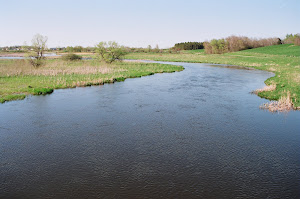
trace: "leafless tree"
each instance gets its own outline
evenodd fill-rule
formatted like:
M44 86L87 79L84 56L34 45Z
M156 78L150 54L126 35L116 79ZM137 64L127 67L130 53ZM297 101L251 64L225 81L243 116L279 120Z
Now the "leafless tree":
M37 34L33 37L32 42L32 46L33 52L29 53L29 55L28 55L30 63L35 67L38 67L42 65L43 64L43 60L45 59L44 55L44 51L45 51L47 47L46 44L48 39L47 36L43 36L39 34Z

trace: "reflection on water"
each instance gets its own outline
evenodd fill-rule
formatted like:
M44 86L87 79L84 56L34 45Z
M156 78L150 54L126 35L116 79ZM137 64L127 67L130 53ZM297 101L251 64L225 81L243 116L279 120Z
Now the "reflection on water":
M57 90L51 95L30 97L22 101L11 102L0 105L0 198L63 198L67 196L71 198L243 198L299 198L299 166L300 116L299 112L291 112L287 114L272 114L258 108L265 100L248 92L264 86L263 81L272 75L264 71L231 69L219 67L211 67L205 64L195 64L179 63L186 68L183 72L168 74L159 74L96 87Z

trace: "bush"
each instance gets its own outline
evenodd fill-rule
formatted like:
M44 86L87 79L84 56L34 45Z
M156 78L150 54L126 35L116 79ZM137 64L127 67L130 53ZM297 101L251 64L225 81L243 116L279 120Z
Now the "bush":
M295 37L294 44L300 46L300 37L297 37L296 39Z
M74 54L70 53L62 56L62 60L67 61L74 61L82 59L82 56L81 56Z
M96 47L96 51L100 60L110 64L111 63L117 60L120 61L122 60L123 56L127 54L128 53L125 48L125 47L118 45L116 42L112 41L107 42L100 42Z

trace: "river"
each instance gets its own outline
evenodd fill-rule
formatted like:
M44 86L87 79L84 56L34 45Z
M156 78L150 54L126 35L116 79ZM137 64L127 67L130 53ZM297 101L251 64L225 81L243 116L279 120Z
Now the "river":
M286 113L272 113L258 108L267 101L249 93L264 86L264 81L274 74L265 71L225 68L218 65L183 63L170 63L184 66L185 70L181 72L154 75L140 78L130 79L112 84L82 88L56 90L51 95L41 96L30 96L22 101L16 101L0 104L0 198L184 198L299 198L300 172L300 111L293 111Z

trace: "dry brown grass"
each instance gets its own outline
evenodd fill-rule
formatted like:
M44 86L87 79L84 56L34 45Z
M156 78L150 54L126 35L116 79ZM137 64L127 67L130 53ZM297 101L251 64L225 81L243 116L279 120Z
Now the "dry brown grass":
M104 63L92 63L89 61L67 62L59 60L54 60L47 62L41 67L35 68L29 63L25 60L15 60L9 63L9 62L0 65L0 75L3 76L32 75L55 76L61 74L92 74L99 73L106 74L115 72L119 72L124 71L116 66L108 65Z
M276 89L276 85L272 84L272 85L265 86L264 88L255 90L254 92L255 94L265 91L274 91Z
M73 54L82 55L93 55L96 53L90 52L73 52ZM60 52L56 54L63 55L68 54L71 52Z
M271 101L270 103L266 103L260 106L261 109L266 109L272 112L286 112L294 109L293 106L290 95L289 91L286 96L282 97L277 101Z
M0 57L24 57L25 55L25 53L15 53L1 52L0 55Z
M295 73L291 75L291 79L295 82L299 83L300 85L300 74L299 73Z

